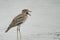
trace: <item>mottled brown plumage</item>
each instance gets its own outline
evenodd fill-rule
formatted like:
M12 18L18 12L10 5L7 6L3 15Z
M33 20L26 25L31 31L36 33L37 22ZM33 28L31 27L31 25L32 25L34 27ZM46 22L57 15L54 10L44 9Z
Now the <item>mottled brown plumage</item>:
M9 26L5 32L8 32L11 28L22 24L22 22L23 24L26 19L27 19L28 15L31 15L27 12L32 12L27 9L23 9L25 10L22 10L22 13L15 17L12 21Z

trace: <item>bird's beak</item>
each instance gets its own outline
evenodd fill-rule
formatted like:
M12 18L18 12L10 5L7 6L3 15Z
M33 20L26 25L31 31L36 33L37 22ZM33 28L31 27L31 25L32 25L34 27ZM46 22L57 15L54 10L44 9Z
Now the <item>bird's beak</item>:
M31 12L33 11L28 11Z
M28 13L29 17L30 16L32 15ZM28 11L31 12L33 11Z
M32 15L28 13L29 17L30 16Z

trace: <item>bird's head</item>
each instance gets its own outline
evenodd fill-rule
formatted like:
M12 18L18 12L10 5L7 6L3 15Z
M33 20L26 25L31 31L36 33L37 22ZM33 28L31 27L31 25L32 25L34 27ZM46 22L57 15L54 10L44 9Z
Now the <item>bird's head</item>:
M31 12L33 12L27 9L23 9L22 12L26 14L32 16L28 13Z

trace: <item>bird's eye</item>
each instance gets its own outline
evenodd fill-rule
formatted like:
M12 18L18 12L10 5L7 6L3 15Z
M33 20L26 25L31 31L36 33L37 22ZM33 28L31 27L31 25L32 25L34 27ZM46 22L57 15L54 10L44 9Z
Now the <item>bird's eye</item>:
M28 13L29 12L25 13L28 14Z

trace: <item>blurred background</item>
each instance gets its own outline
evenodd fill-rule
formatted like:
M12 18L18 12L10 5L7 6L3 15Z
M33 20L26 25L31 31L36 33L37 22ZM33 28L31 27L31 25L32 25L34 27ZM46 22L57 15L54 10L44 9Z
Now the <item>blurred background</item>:
M13 28L6 33L5 34L5 30L6 30L13 19L14 17L21 13L22 9L25 9L26 8L32 11L30 14L32 15L30 16L29 16L25 23L21 25L21 26L20 30L21 28L22 40L60 40L60 0L0 0L0 40L17 40L16 35L17 37L16 33L17 35L16 28L16 27Z

